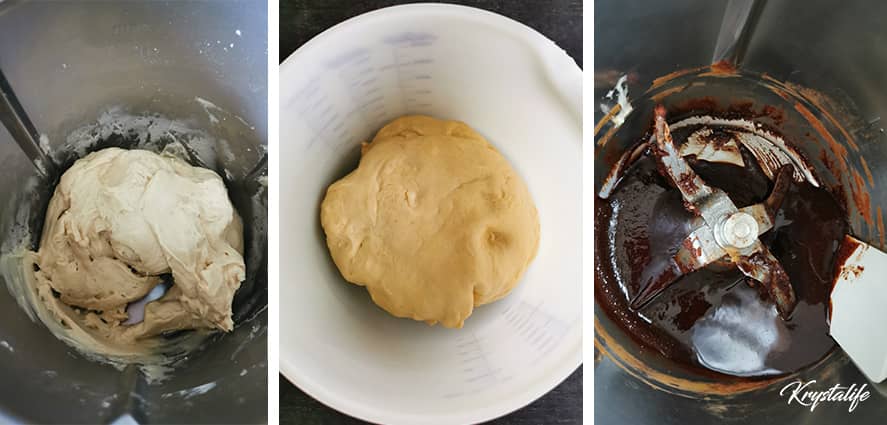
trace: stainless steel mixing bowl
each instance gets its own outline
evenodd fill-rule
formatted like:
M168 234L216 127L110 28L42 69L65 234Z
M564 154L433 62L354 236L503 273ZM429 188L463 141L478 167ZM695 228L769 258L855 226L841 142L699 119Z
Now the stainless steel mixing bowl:
M149 384L133 366L121 371L107 365L88 360L50 334L42 324L31 321L4 288L0 290L0 421L79 423L111 422L127 414L140 423L250 423L266 421L267 391L267 261L267 184L264 158L267 133L267 5L260 1L168 2L52 2L0 0L0 65L40 133L45 133L63 168L75 159L63 145L70 132L96 121L110 107L119 107L135 115L167 117L203 131L224 147L215 156L198 151L192 160L225 175L231 198L245 222L247 278L235 299L235 329L231 334L216 335L187 357L163 383ZM45 206L52 183L40 182L36 188L25 186L37 174L5 130L0 130L0 196L5 208L0 221L5 242L16 223L9 213L24 203ZM95 145L131 145L134 141L111 136ZM29 217L32 232L43 217Z
M612 164L650 128L653 104L661 102L670 107L705 97L725 107L732 101L750 101L757 109L769 104L784 112L780 122L764 122L778 128L809 159L827 187L833 188L846 200L852 232L884 250L883 208L887 206L887 148L881 117L887 114L887 99L880 90L887 84L887 53L882 43L887 34L879 19L887 10L887 4L858 1L836 3L827 1L773 2L742 0L715 2L688 0L668 2L634 1L598 1L595 6L595 119L601 123L595 134L594 188L599 191ZM730 385L685 373L657 354L641 348L596 305L595 310L595 419L608 424L806 423L815 425L847 422L879 425L887 414L887 398L867 381L839 348L818 363L786 377ZM834 385L867 384L872 394L850 414L847 403L824 402L811 411L778 393L784 385L795 380L817 380L812 389L825 390ZM615 103L606 97L622 75L627 76L629 98L634 110L618 130L603 110ZM846 166L835 168L828 165L846 150Z

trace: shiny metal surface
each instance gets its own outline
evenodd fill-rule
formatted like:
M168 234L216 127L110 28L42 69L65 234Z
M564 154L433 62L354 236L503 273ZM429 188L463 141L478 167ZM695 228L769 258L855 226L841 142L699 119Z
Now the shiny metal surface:
M796 111L790 108L785 133L794 134L809 121L821 123L823 132L813 129L810 144L800 147L812 162L825 185L834 184L863 193L870 204L856 202L848 195L853 233L883 249L884 242L883 209L887 201L887 140L882 119L887 113L887 101L882 92L887 83L887 51L882 47L887 31L878 18L887 13L887 4L857 1L839 3L817 0L802 3L766 2L747 40L747 48L715 54L728 3L687 0L660 2L631 0L627 1L598 1L595 5L595 97L592 101L597 121L605 117L597 105L613 106L605 97L622 75L627 75L630 100L637 113L652 118L651 96L657 96L655 79L678 71L711 65L712 57L736 58L740 79L766 75L768 83L793 93L782 100L803 97ZM676 390L687 381L668 381L670 375L687 378L653 353L644 352L613 327L595 306L596 348L602 351L595 368L595 419L606 424L706 424L710 423L767 424L805 423L814 425L838 423L882 424L887 416L887 399L880 388L869 384L843 352L836 350L821 362L783 380L765 381L744 386L692 385ZM823 402L812 411L778 392L793 380L817 380L811 389L826 390L834 385L867 384L872 396L849 413L847 403ZM623 128L604 146L599 142L595 147L595 190L599 190L614 159L637 140L619 136ZM845 173L829 173L817 156L820 145L848 152ZM762 93L731 82L714 94L717 98L755 96ZM811 110L828 112L842 119L809 120ZM715 88L725 72L713 68L705 81ZM673 92L676 97L699 95L700 87L687 85L688 93ZM859 184L845 180L845 176L864 174ZM646 129L638 124L632 129L639 138ZM762 101L777 104L781 98L773 96ZM606 138L607 126L595 138ZM650 376L637 366L641 362Z
M15 141L32 162L40 174L46 178L52 179L56 172L54 164L47 154L39 144L39 134L28 116L0 68L0 121Z
M712 57L711 63L723 61L736 64L742 62L752 34L765 4L767 0L728 0Z
M261 177L267 170L263 147L267 136L267 5L260 1L132 2L99 1L75 2L0 1L0 65L39 132L47 135L53 151L60 149L69 132L95 120L108 108L116 105L136 114L158 114L206 131L213 139L227 142L227 154L208 159L198 154L191 159L223 173L233 202L245 221L247 279L235 299L235 331L215 337L187 359L166 382L148 384L134 367L122 371L85 359L26 316L3 287L0 296L0 421L51 423L107 423L127 414L141 423L254 423L267 421L267 315L266 208ZM6 131L0 130L0 193L6 213L17 202L45 199L48 188L41 183L32 194L25 185L37 172ZM53 152L63 168L74 158ZM5 239L10 231L9 217L4 215L2 225ZM216 108L200 103L197 98L211 102Z
M790 166L783 166L778 173L773 190L766 202L739 208L732 202L726 193L717 187L709 186L694 170L679 152L673 141L666 118L665 107L657 105L655 115L655 142L652 138L649 144L659 164L660 173L681 193L685 207L696 214L700 225L690 225L695 228L681 243L672 257L672 265L665 273L650 280L631 301L630 307L638 310L683 276L720 260L725 260L736 265L743 273L766 287L770 295L770 301L775 302L783 319L789 319L796 303L795 294L783 268L758 237L771 228L775 219L774 215L782 201L792 170Z

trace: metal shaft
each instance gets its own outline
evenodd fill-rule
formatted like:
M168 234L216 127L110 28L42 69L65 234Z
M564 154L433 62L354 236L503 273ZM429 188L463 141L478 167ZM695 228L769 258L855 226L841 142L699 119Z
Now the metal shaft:
M54 163L47 153L39 145L39 134L22 107L1 69L0 70L0 121L23 151L35 166L41 176L52 179L56 174L56 168Z
M740 64L743 59L756 24L764 8L766 0L730 0L727 4L712 58L712 63L726 61L736 66Z

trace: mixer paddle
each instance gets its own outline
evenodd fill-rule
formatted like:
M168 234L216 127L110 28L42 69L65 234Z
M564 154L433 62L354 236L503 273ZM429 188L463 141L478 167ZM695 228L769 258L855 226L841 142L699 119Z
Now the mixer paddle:
M55 164L49 156L41 147L39 143L40 136L18 100L1 69L0 70L0 121L34 165L41 176L50 180L55 177L57 172Z
M674 144L665 118L666 112L662 104L655 108L655 142L652 147L659 165L659 171L680 191L686 209L701 217L701 224L684 239L668 265L663 271L644 282L640 292L629 302L632 309L640 309L685 275L721 259L727 259L749 278L761 283L783 319L788 321L797 302L793 289L786 273L781 265L758 237L773 227L774 214L783 200L792 176L791 166L785 165L777 172L773 190L764 202L739 209L721 189L709 186L695 172L683 158Z

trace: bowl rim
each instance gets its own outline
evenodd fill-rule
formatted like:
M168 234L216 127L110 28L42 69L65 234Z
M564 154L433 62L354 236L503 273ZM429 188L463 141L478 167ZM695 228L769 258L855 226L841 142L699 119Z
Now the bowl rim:
M328 407L351 416L371 422L384 423L432 424L443 423L479 423L506 415L530 404L559 385L582 365L582 351L583 327L581 322L564 336L564 345L573 345L572 349L565 350L564 360L535 378L533 385L513 391L512 396L490 405L463 411L454 411L439 415L405 413L355 400L347 400L331 392L329 388L301 372L300 368L288 360L283 350L279 351L280 373L291 383L308 395ZM297 68L307 51L348 27L416 13L440 15L482 23L495 30L509 34L522 41L544 61L545 54L566 55L553 41L528 26L499 14L478 8L449 4L416 3L377 9L348 19L324 31L301 46L280 64L280 76L291 74L290 68ZM564 70L582 76L582 69L572 60L573 69Z

